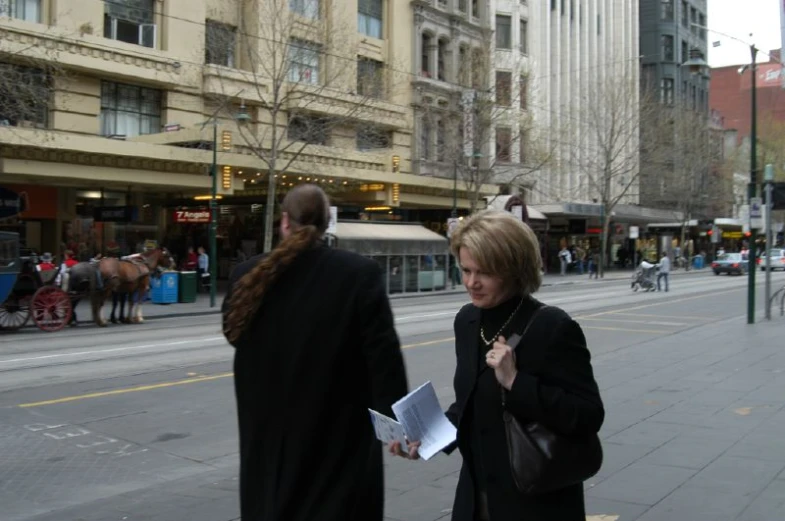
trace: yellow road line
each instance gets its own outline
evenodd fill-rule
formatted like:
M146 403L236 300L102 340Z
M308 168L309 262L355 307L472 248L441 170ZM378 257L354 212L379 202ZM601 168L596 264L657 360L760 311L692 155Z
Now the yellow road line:
M179 380L147 385L116 389L115 390L68 396L50 400L20 404L18 406L23 408L27 408L45 406L110 396L160 389L221 379L234 376L232 372L212 375L200 376ZM453 337L440 339L405 345L401 349L407 349L449 342L454 341ZM188 373L190 377L194 373Z
M630 307L626 307L617 311L609 311L585 315L581 318L591 317L595 317L616 314L620 312L626 312L641 309L645 309L656 306L669 305L676 303L699 299L703 299L707 297L707 295L703 294L690 297L686 297L678 299L669 300L636 306ZM711 293L711 297L724 294L736 292L744 289L743 286L735 289Z
M57 404L107 396L124 394L158 389L220 379L232 376L233 372L204 376L154 384L124 388L108 391L98 392L80 395L70 396L50 400L28 403L19 405L19 407L26 408Z
M609 327L591 326L582 326L582 329L597 330L613 331L622 332L643 333L650 334L662 334L665 332L661 330L632 329L624 328ZM672 333L672 331L668 331L668 333Z

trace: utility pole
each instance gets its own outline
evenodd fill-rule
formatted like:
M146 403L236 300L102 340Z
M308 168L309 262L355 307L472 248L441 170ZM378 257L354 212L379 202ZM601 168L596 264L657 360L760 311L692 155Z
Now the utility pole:
M757 108L756 77L757 73L756 60L758 50L753 43L750 47L751 55L751 117L750 148L750 179L748 196L751 209L753 199L756 197L757 189ZM747 313L747 324L755 324L755 296L756 252L755 242L756 238L756 230L750 225L751 232L748 259L748 290Z
M767 164L764 172L766 203L766 220L765 224L766 228L765 286L765 315L767 320L771 320L771 307L770 303L771 299L771 252L773 244L772 215L773 203L772 199L773 195L773 184L774 172L772 164Z

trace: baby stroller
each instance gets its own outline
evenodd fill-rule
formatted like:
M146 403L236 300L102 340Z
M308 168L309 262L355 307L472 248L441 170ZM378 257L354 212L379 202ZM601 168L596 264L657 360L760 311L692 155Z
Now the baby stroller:
M640 288L647 292L656 290L655 275L659 265L657 264L652 264L645 260L640 263L640 264L632 278L631 289L637 292Z

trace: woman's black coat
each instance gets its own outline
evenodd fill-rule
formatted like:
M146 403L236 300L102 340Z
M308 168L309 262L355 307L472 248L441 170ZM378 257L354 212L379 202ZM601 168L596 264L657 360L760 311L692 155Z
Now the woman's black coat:
M483 369L484 351L480 352L479 334L481 310L470 304L460 310L454 322L457 364L454 380L456 401L448 408L447 416L458 429L457 442L444 451L450 453L457 445L464 459L457 488L452 517L453 521L475 521L475 483L478 477L473 464L472 450L482 451L482 467L479 478L488 496L490 519L494 521L585 521L584 497L582 484L538 496L522 496L515 488L510 470L502 414L501 389L496 387L492 368ZM556 432L568 435L585 435L598 432L604 419L604 410L590 362L590 356L581 327L562 310L550 307L540 311L525 337L516 349L518 374L506 399L506 408L521 421L539 421ZM475 400L478 378L494 378L494 391L487 394L487 399ZM532 298L523 302L518 320L524 325L541 304ZM472 418L483 418L473 429ZM489 379L484 384L490 387Z
M391 405L407 393L407 382L399 341L378 264L355 254L320 246L300 255L268 292L247 333L237 343L234 367L240 438L240 484L242 521L382 521L384 494L382 449L373 432L368 407L392 416ZM240 264L231 275L231 287L260 260L260 256ZM229 293L224 303L224 313L231 297Z

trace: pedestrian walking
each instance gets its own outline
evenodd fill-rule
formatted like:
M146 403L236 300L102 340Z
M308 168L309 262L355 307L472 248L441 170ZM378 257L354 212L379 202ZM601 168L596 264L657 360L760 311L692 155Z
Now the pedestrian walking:
M197 274L199 281L198 288L204 289L206 285L210 280L210 274L209 269L212 269L209 265L209 257L202 246L198 248L197 265Z
M526 224L503 212L483 211L467 219L451 238L451 248L461 262L464 283L472 300L458 312L454 322L457 362L454 380L455 400L446 413L457 429L457 441L444 451L449 454L457 447L463 458L452 513L452 521L585 521L583 483L574 483L540 494L523 494L513 480L504 413L508 412L520 422L539 422L559 436L576 440L595 439L604 419L604 408L593 373L585 338L580 326L564 311L555 307L545 307L531 295L541 286L541 260L535 234ZM391 444L390 451L402 457L418 459L418 443L414 439L407 454L398 443ZM516 350L505 341L514 332L526 331Z
M329 202L325 193L316 185L302 185L289 192L282 202L280 232L283 239L269 254L253 257L237 266L231 275L229 291L223 304L224 335L235 348L234 375L240 434L240 504L243 521L383 521L384 494L382 448L372 429L368 407L392 417L391 405L407 393L407 381L400 345L379 264L349 251L329 248L322 239L329 223Z
M667 252L663 252L659 265L659 271L657 277L657 291L661 291L661 280L665 279L664 280L665 292L669 292L669 274L671 270L671 263L670 259L667 254Z

